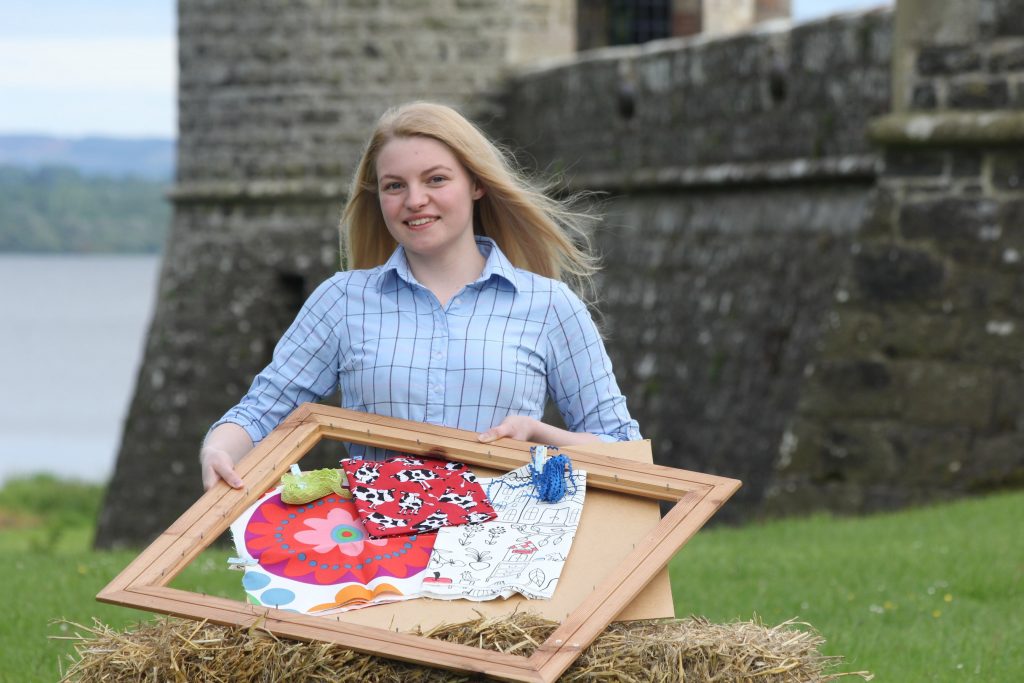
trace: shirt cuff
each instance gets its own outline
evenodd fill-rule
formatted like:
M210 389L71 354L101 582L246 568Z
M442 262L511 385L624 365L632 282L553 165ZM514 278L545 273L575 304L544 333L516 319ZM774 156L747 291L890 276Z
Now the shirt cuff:
M610 434L595 434L601 441L607 443L613 443L625 441L638 441L643 439L636 423L633 422L626 425L623 430Z
M226 415L212 425L204 438L204 443L212 431L217 427L223 424L229 423L237 425L243 428L251 439L254 446L260 442L265 436L259 426L251 421L245 421L241 418L230 415Z

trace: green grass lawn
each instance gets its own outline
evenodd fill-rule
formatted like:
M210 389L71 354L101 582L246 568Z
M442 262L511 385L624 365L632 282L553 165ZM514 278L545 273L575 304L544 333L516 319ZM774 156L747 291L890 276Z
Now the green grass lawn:
M826 653L844 655L843 671L870 670L882 681L1018 681L1024 668L1024 547L1019 521L1024 515L1024 493L1012 493L894 514L855 519L809 518L700 532L670 564L678 615L700 614L720 623L757 616L770 625L796 617L814 626L827 640ZM0 570L0 584L12 599L13 613L0 623L0 681L53 681L59 678L59 663L71 650L69 642L51 639L74 629L51 622L59 618L90 625L94 617L114 627L127 627L153 615L95 602L94 595L137 554L133 551L93 553L89 547L100 489L39 478L32 483L13 482L0 491L0 549L8 559ZM195 591L239 597L239 574L224 569L225 549L205 552L173 585Z
M822 516L728 529L721 528L699 534L674 559L670 566L677 615L699 614L720 622L757 616L772 624L796 617L813 625L828 641L824 652L846 657L845 670L869 669L881 681L1024 681L1024 532L1020 531L1024 508L1024 493L1017 492L897 513L860 518L836 519Z

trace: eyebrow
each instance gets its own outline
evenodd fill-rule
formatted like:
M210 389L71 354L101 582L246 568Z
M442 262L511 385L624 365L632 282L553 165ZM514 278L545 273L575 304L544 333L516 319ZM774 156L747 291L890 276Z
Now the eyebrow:
M445 170L452 173L452 169L444 165L436 165L422 171L420 175L428 175L437 171L438 170ZM390 178L401 179L401 176L393 174L384 174L379 177L381 181L386 178Z

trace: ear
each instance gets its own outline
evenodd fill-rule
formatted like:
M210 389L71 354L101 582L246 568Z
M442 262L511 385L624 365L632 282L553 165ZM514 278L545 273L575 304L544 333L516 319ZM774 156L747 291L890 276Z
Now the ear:
M476 180L474 180L473 183L471 196L474 201L480 199L485 193L485 188Z

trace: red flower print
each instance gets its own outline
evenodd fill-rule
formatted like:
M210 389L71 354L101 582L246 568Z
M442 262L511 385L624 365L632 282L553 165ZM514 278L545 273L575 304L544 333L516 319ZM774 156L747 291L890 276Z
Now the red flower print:
M406 578L426 569L436 535L432 534L381 539L370 538L360 521L352 502L338 496L331 496L303 505L290 505L283 502L278 492L261 502L250 518L245 530L245 547L268 573L305 583L323 585L352 582L366 583L378 577Z

